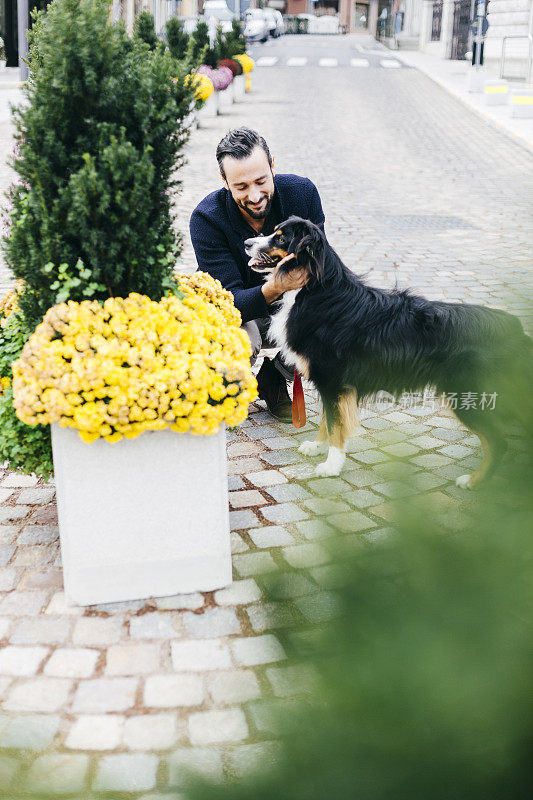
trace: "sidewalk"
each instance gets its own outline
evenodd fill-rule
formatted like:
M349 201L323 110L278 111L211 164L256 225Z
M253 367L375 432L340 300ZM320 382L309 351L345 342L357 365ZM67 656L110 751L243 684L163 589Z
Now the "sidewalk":
M485 98L483 93L470 93L467 88L467 79L468 73L472 68L469 61L453 60L448 60L418 51L405 51L399 50L394 52L394 57L422 72L462 102L470 109L529 149L533 150L533 119L519 119L511 117L510 105L494 106L487 106ZM482 67L486 79L498 79L499 75L496 67ZM511 88L523 86L523 84L510 82Z

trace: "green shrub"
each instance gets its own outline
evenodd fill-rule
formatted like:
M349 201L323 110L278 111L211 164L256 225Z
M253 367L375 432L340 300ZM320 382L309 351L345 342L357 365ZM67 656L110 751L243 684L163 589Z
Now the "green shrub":
M122 24L109 24L107 0L62 0L38 16L31 41L29 82L26 92L28 104L16 110L17 137L20 153L14 164L22 182L13 189L10 235L4 241L5 258L15 277L25 279L26 289L20 303L29 321L36 323L67 289L71 300L123 296L135 290L158 300L173 283L172 269L181 244L173 229L170 192L178 184L172 174L182 161L181 151L189 134L182 123L192 104L192 89L184 86L185 68L160 47L153 51L139 38L129 39Z
M201 64L210 45L208 24L202 21L198 21L196 28L191 37L192 41L192 46L191 57L196 64Z
M179 61L183 61L187 59L190 37L184 30L182 21L175 15L167 21L165 26L167 39L168 48L173 58Z
M237 55L246 53L246 42L243 31L243 24L236 18L232 18L232 29L225 36L225 54L222 58L233 58Z
M155 50L159 41L155 29L154 19L151 13L144 11L136 16L134 23L134 36L147 44L151 50Z

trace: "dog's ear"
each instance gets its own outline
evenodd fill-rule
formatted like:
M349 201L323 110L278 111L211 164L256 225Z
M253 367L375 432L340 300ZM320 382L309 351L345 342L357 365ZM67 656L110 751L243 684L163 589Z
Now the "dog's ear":
M305 235L301 238L296 247L296 252L298 264L302 266L308 267L311 275L317 282L321 282L324 276L325 258L325 252L324 239L323 235L319 229L314 227L306 227Z

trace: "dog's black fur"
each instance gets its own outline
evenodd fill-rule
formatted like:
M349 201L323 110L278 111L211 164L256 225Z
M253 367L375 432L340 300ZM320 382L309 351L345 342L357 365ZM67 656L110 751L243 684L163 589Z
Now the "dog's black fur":
M497 394L495 410L456 407L455 413L467 427L484 438L491 453L491 463L483 476L491 472L507 449L503 429L506 419L512 418L522 423L533 438L533 341L525 334L519 319L503 311L475 305L430 301L407 290L388 291L369 286L343 264L319 227L303 219L292 217L279 226L259 249L274 265L284 254L295 253L297 265L308 270L308 282L298 293L287 320L286 334L289 348L309 363L309 378L319 390L326 411L328 430L335 426L339 395L349 389L356 390L359 402L384 390L397 397L405 392L423 391L427 386L435 387L437 394L457 393L459 399L465 392ZM295 260L291 259L277 269L288 272L295 268Z

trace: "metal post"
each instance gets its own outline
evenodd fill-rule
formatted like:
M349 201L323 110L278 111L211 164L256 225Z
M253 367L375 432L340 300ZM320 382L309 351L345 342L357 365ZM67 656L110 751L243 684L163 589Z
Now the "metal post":
M28 67L24 60L28 58L28 47L27 30L29 26L28 0L18 0L17 7L18 39L18 55L20 75L20 81L27 81L29 74Z
M483 23L485 12L485 0L478 0L477 11L477 25L475 41L476 41L476 51L475 66L478 71L481 66L481 47L483 39L482 25Z

